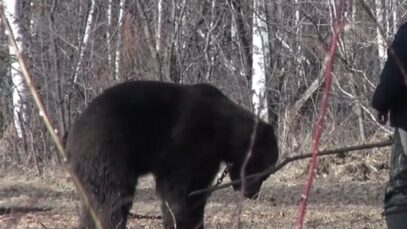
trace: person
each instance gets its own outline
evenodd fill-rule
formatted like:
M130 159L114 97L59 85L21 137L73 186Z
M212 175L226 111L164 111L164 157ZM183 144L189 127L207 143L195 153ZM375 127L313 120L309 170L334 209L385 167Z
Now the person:
M385 192L384 205L384 212L388 229L396 229L407 228L407 78L406 74L407 68L407 23L404 23L398 30L389 50L387 59L380 76L380 81L374 93L372 100L372 106L377 112L377 121L383 125L387 123L389 112L390 114L390 125L395 128L394 139L391 151L389 179Z

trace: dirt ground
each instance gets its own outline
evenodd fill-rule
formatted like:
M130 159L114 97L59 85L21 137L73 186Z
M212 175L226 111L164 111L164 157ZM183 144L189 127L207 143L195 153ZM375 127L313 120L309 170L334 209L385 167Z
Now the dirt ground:
M373 162L368 166L361 162L357 162L353 164L344 164L324 170L321 169L313 187L308 206L305 221L304 228L386 228L382 212L383 192L387 178L387 170L380 163L376 167ZM29 174L20 175L0 173L0 228L65 228L75 228L77 221L79 198L72 184L62 172L54 172L40 177ZM241 214L238 213L239 196L229 188L214 192L207 205L205 222L206 228L238 228L237 223L240 217L240 228L294 228L300 198L306 178L305 166L299 166L304 169L298 169L298 163L294 163L279 171L267 180L257 200L244 200ZM154 193L154 180L150 177L146 177L141 180L134 203L132 211L137 214L150 215L159 215L159 203ZM128 228L161 228L161 220L142 220L131 218L128 224ZM321 168L324 164L322 159Z

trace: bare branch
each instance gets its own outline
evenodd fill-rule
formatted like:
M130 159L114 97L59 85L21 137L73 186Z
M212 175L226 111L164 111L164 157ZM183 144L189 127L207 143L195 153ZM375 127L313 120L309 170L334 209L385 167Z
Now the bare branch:
M318 156L324 156L338 154L343 154L355 151L389 146L393 143L393 139L389 137L389 139L377 142L372 143L341 147L341 148L325 150L318 152ZM264 171L264 172L253 174L245 177L248 179L258 177L270 173L272 174L278 171L284 167L288 164L295 161L304 159L312 157L311 152L306 154L302 154L290 157L287 157L283 160L277 165ZM218 190L226 188L233 185L241 182L240 178L239 180L235 180L225 184L195 191L190 193L189 196L202 194L203 193L209 193Z

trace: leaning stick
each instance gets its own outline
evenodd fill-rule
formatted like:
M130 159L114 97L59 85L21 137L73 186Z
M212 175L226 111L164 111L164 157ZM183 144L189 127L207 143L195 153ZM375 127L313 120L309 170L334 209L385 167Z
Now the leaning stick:
M26 84L39 111L39 115L41 116L46 127L49 133L57 148L57 151L63 159L66 164L67 160L67 156L61 140L57 134L56 130L53 126L42 101L35 87L33 80L32 74L28 68L23 56L20 51L17 45L16 40L5 13L3 5L0 2L0 15L1 21L5 27L6 34L8 35L9 45L15 51L16 58L19 63ZM90 194L86 190L84 186L81 182L79 178L73 170L70 165L67 164L65 167L71 177L74 184L83 200L85 205L88 209L94 221L95 225L97 229L105 229L101 219L96 212L96 209L94 205L91 201Z
M383 141L365 144L350 146L343 147L334 149L323 150L318 152L318 156L324 156L338 154L344 154L350 152L368 149L383 147L390 146L393 142L392 138ZM266 174L272 174L276 172L281 169L289 163L295 161L304 159L312 157L312 153L303 154L294 156L287 157L283 160L277 165L270 168L262 172L253 174L245 177L249 179L259 177ZM223 185L214 186L204 189L194 191L189 194L189 196L212 192L217 190L226 188L233 185L241 182L241 178L237 180L234 180L228 183L222 184Z

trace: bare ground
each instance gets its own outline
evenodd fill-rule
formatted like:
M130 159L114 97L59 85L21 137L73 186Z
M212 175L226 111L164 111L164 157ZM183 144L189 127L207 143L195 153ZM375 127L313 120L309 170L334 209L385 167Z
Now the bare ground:
M310 197L305 220L304 228L386 228L382 212L383 192L387 175L387 170L379 167L366 166L363 162L357 162L352 164L344 163L319 174L316 180ZM0 228L61 228L65 229L74 228L77 222L79 199L77 194L67 176L58 171L39 177L28 174L18 175L0 173L0 198ZM207 205L205 223L207 228L236 228L240 217L241 228L294 228L300 198L306 178L305 166L299 163L292 163L294 165L279 171L267 180L262 189L259 199L240 201L239 197L229 188L214 192ZM154 183L150 176L141 180L134 203L133 212L138 214L155 216L160 214L158 201L154 193ZM127 228L161 228L160 220L143 220L131 218ZM238 213L238 203L243 203L242 213ZM321 168L325 165L322 159Z

